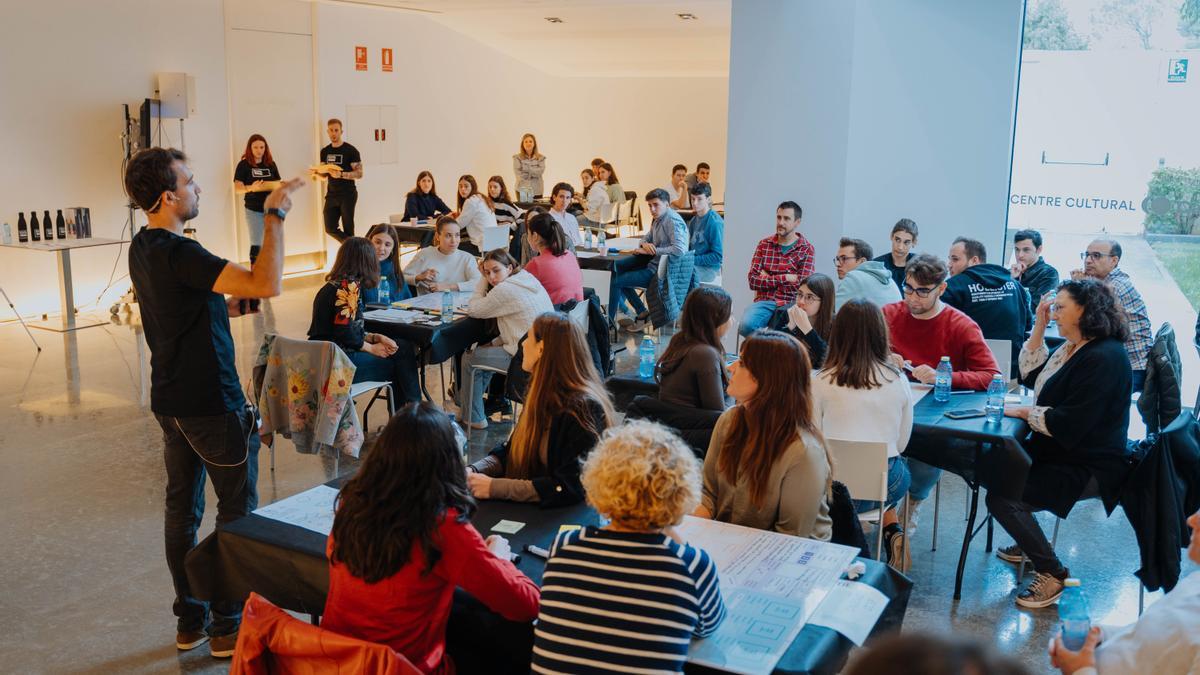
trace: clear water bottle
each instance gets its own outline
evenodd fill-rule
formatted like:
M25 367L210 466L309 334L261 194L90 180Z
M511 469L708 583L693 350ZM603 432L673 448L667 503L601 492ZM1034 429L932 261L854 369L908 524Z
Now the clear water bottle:
M380 281L378 289L378 303L387 306L391 304L391 298L390 285L387 277L385 275L380 277Z
M1061 635L1064 646L1071 651L1078 651L1082 649L1090 629L1089 612L1086 599L1081 587L1079 578L1069 578L1064 581L1064 591L1058 603L1059 616L1062 624Z
M997 424L1003 419L1004 402L1007 386L1000 374L995 374L989 386L985 407L986 419L988 423Z
M593 247L593 233L590 228L584 227L584 240L585 248L589 248L589 249Z
M606 247L606 233L604 229L600 229L598 233L598 240L597 247L600 253L605 255L607 254Z
M649 334L645 334L643 338L638 350L639 356L639 368L638 373L640 378L644 379L648 379L652 378L654 374L656 357L655 343Z
M453 314L455 306L453 293L448 290L442 293L441 311L441 315L440 319L442 324L448 324L452 322L453 318Z
M942 356L939 364L936 369L934 393L934 397L935 401L944 403L950 401L950 396L952 380L952 368L950 360L948 356Z

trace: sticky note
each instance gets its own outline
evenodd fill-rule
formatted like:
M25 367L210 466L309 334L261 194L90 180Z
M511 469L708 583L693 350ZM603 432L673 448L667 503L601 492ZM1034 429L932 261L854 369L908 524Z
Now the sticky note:
M491 531L506 534L514 534L520 531L525 525L525 523L521 522L506 520L501 520L494 525L491 529Z

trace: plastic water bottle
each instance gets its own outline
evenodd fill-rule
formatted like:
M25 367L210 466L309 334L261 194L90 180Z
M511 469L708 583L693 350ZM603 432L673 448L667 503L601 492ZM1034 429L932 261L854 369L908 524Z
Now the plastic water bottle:
M1064 591L1058 603L1059 616L1062 624L1061 635L1064 646L1071 651L1079 651L1083 647L1090 628L1089 612L1086 599L1078 578L1069 578L1064 581Z
M655 343L649 334L645 334L638 350L639 356L639 368L638 373L640 378L644 379L648 379L652 378L654 374L656 357Z
M1007 386L1000 374L995 374L989 386L985 405L986 421L992 424L998 424L1003 417L1004 406L1004 402Z
M387 277L385 275L380 278L378 290L378 302L386 306L390 306L391 302L391 298L390 285Z
M602 255L607 255L606 246L606 233L604 229L601 229L598 233L598 249Z
M593 233L591 229L584 227L584 240L585 248L589 248L589 249L593 247Z
M934 393L934 397L935 401L944 403L950 401L952 377L952 368L950 360L948 356L942 356L939 364L936 369Z
M448 324L452 322L454 309L455 306L453 293L449 290L442 292L441 315L440 319L442 324Z

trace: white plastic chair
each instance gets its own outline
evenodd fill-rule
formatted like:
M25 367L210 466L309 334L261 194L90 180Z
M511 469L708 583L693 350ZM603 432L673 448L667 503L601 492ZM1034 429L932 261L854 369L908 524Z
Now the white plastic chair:
M482 231L482 241L479 247L481 254L499 248L507 249L509 245L509 237L510 231L507 226L497 226L493 227L484 227Z
M580 327L586 336L590 326L589 315L589 302L585 300L581 302L577 302L568 315L571 321Z
M879 501L882 507L857 514L860 522L874 524L877 530L876 555L877 560L882 559L883 535L883 515L886 509L888 485L888 443L855 441L827 438L826 444L835 464L834 479L844 484L854 500ZM907 513L903 513L902 527L907 530ZM907 536L902 542L907 554Z
M984 340L996 361L1002 376L1006 382L1011 382L1013 375L1011 371L1013 345L1011 340L991 339Z

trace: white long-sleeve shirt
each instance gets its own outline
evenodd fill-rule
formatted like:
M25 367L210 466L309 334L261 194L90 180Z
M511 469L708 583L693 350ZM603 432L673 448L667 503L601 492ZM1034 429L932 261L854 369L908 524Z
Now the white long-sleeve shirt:
M485 278L480 278L467 309L468 315L474 318L496 318L504 350L511 355L515 355L519 341L528 332L537 316L554 311L554 307L545 289L533 275L523 269L491 288Z
M444 254L436 247L431 246L419 250L403 271L406 283L417 286L418 295L426 294L430 290L415 281L415 276L429 269L437 270L438 274L435 283L442 284L456 284L455 290L464 292L473 290L476 282L482 277L476 259L467 252L457 249L449 254Z
M1173 590L1149 607L1136 623L1116 629L1102 627L1101 643L1095 653L1096 667L1077 670L1075 675L1141 675L1145 673L1200 673L1200 594L1200 572L1194 572L1182 579Z
M580 230L578 222L574 215L566 211L558 211L551 209L548 213L560 226L563 230L568 240L569 248L573 249L581 244Z
M478 247L482 247L484 228L499 226L496 217L481 195L475 194L466 200L457 219L458 224L467 234L471 242Z
M610 197L603 184L595 183L589 190L586 201L584 217L589 220L595 223L601 222L601 217L602 207L611 203Z
M828 371L817 372L812 381L814 419L826 438L851 441L888 443L888 458L897 456L904 451L911 436L913 421L913 404L911 400L911 389L905 377L886 367L880 366L878 376L883 385L873 389L856 389L837 385Z

